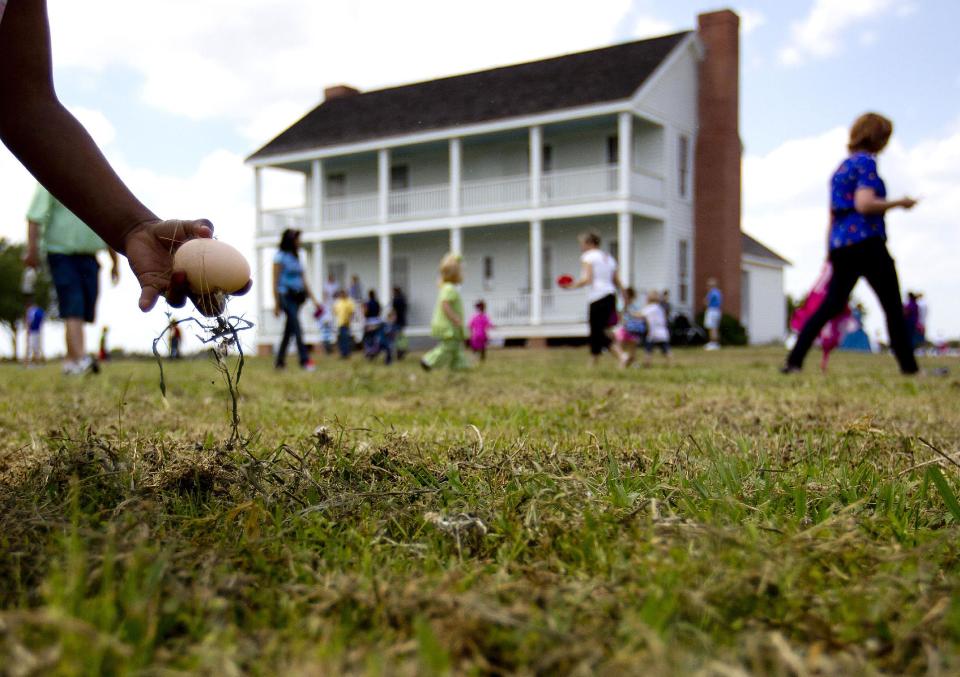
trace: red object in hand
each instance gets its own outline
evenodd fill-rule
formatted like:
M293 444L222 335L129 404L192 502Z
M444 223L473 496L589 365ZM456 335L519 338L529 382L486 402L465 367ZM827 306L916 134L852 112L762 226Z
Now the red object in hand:
M558 286L563 287L567 287L573 284L574 280L572 276L565 274L564 275L560 275L557 279Z

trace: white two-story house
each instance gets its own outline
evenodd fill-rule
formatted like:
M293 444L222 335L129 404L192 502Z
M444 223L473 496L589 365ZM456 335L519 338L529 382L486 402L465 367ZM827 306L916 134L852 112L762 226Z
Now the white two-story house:
M586 335L586 293L557 288L556 277L579 272L578 233L590 230L601 234L603 246L619 260L621 279L639 291L669 289L674 310L692 316L702 301L706 276L719 277L729 300L727 310L738 317L745 294L739 218L739 134L736 124L737 17L729 11L700 16L700 29L596 50L426 82L366 92L343 86L326 89L324 102L247 159L255 170L257 194L256 260L260 346L276 345L283 323L273 317L269 267L283 229L300 228L306 263L314 290L331 274L345 287L354 275L385 302L397 286L408 298L408 335L427 334L437 290L437 265L447 251L462 253L465 266L463 294L467 309L482 298L500 337L535 339ZM303 175L303 203L287 209L264 209L261 198L264 182L277 170ZM779 338L783 331L782 281L776 310L750 303L751 313L774 328L749 327L754 337ZM308 340L318 338L311 308L305 308L303 320ZM724 143L697 144L705 124L709 133L723 136ZM733 87L733 122L711 112L726 107ZM723 105L714 107L706 88L719 89ZM776 257L765 270L782 270L784 261ZM708 216L698 220L698 200ZM716 58L715 74L704 64Z

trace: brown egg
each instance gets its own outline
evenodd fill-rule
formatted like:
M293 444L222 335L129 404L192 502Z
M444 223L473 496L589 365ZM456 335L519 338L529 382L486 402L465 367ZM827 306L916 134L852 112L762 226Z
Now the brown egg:
M240 290L250 280L250 266L242 254L235 248L221 241L207 238L197 238L184 243L176 252L174 258L174 270L181 270L186 273L188 282L193 292L199 294L210 294L220 292L229 294Z

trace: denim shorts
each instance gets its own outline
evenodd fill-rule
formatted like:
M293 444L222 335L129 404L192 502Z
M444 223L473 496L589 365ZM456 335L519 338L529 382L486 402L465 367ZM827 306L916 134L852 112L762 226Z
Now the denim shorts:
M86 254L76 254L72 255L51 253L47 256L52 278L56 289L60 319L82 319L90 324L95 321L95 308L98 295L99 263L94 255Z

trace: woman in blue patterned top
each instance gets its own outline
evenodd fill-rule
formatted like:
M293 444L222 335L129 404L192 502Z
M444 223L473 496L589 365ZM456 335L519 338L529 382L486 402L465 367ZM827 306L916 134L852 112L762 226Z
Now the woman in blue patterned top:
M903 374L917 373L918 368L902 311L899 281L894 261L886 248L885 213L893 208L911 209L917 202L909 197L887 201L885 184L878 174L875 156L885 148L892 133L892 121L875 113L865 113L855 121L850 131L849 156L834 173L831 183L831 223L828 237L829 257L833 272L824 301L804 326L783 368L784 372L800 371L805 356L825 324L843 310L857 281L863 276L874 290L885 313L891 346Z

